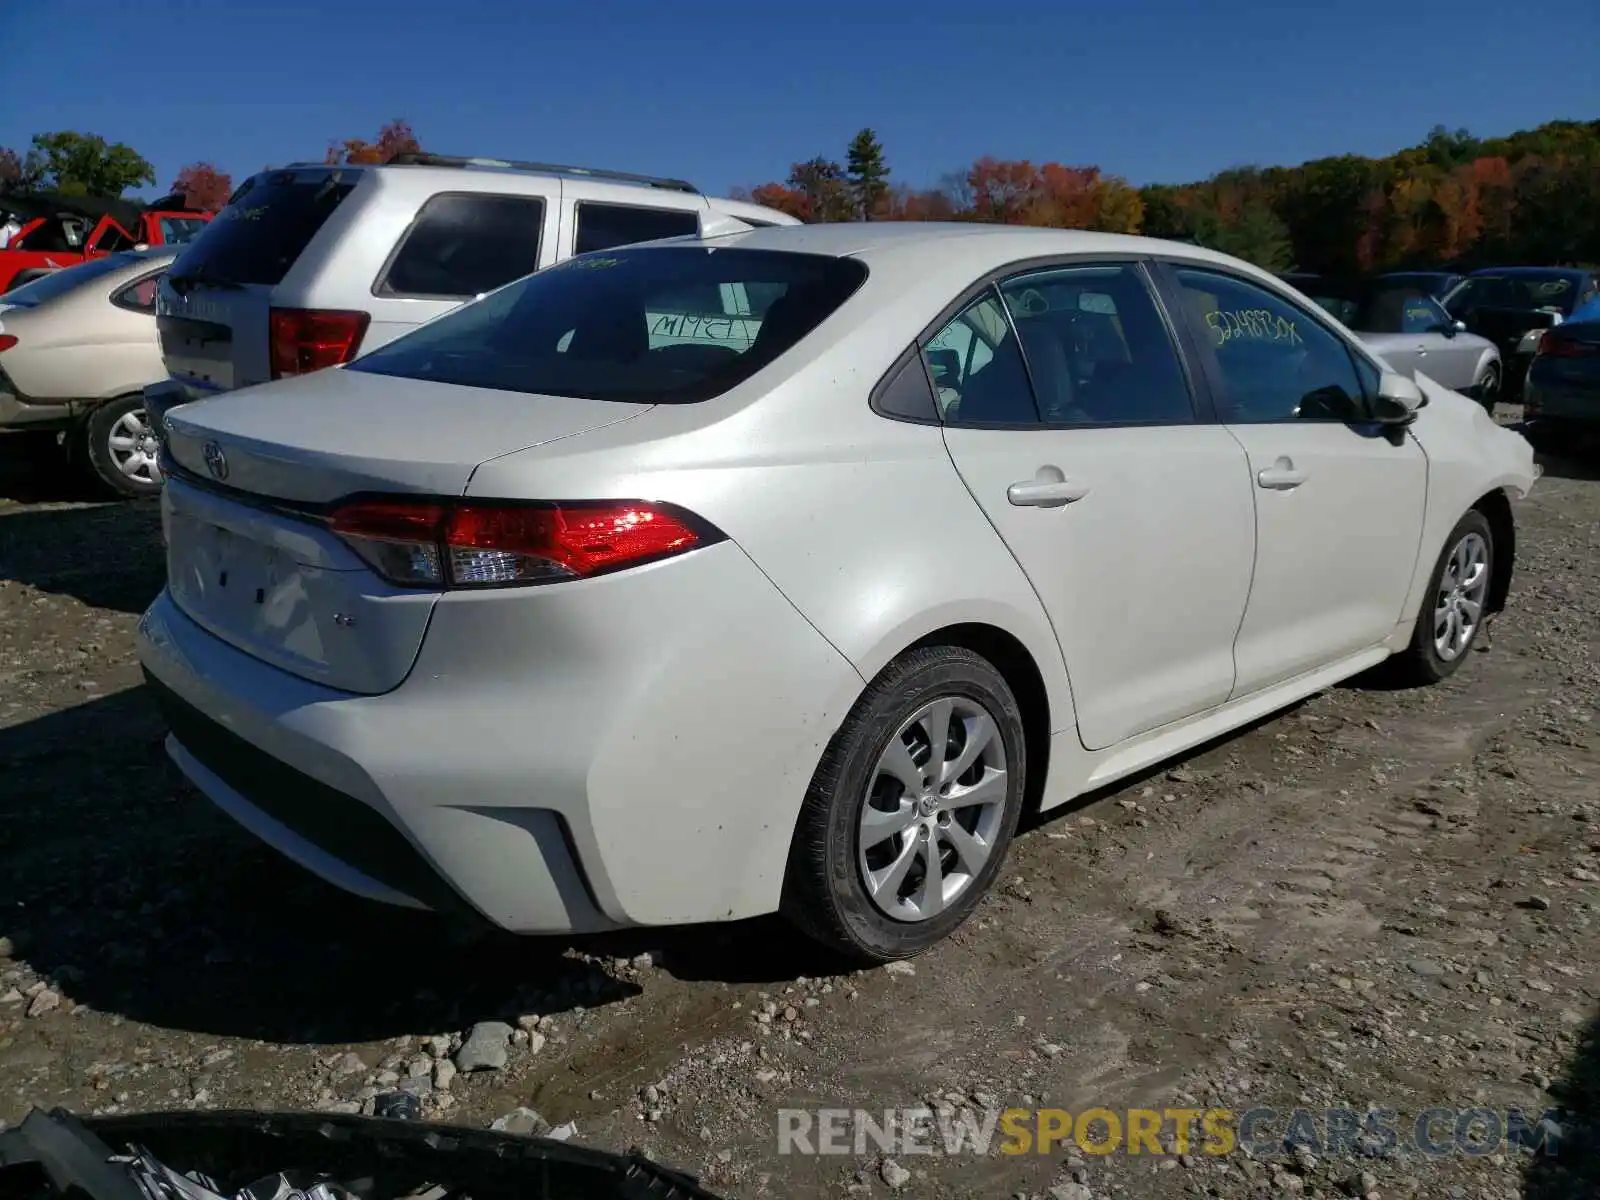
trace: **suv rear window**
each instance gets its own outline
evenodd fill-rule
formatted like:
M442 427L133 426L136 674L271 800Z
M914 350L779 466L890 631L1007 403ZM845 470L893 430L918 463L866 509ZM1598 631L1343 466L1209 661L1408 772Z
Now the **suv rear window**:
M868 272L860 260L784 252L684 246L605 251L574 257L455 310L354 361L347 369L486 389L607 400L677 403L699 402L728 390L801 341L860 287ZM754 296L761 297L761 316L752 315Z
M188 246L172 271L172 279L205 279L225 283L275 285L283 279L303 251L359 180L360 172L338 171L314 173L279 171L257 176L247 183Z

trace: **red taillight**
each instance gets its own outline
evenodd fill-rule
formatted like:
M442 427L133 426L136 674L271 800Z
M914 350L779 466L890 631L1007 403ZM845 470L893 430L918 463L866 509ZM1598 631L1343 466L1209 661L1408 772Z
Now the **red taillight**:
M287 309L272 308L269 315L271 375L274 379L302 374L347 362L356 354L369 322L369 313L353 311Z
M1557 328L1553 328L1546 331L1541 337L1536 350L1537 355L1545 357L1573 358L1586 357L1600 352L1600 345L1593 343L1576 340Z
M721 539L721 534L697 518L667 505L630 501L579 502L556 504L441 503L388 499L353 502L334 511L328 524L382 576L402 586L471 588L540 583L593 576L688 551Z
M12 335L0 335L0 352L6 351L18 344L18 338Z

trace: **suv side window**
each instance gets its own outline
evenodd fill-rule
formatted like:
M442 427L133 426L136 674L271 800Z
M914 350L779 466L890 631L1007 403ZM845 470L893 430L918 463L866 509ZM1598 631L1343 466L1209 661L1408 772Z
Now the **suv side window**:
M427 200L394 255L375 290L378 295L461 299L490 291L537 270L545 201L539 197L443 192Z
M925 345L925 355L935 388L941 417L948 424L991 426L1037 426L1040 419L1021 350L998 291L991 287L979 295Z
M583 201L576 204L576 217L574 253L578 254L646 241L697 233L700 227L697 213L689 210L668 208L624 205Z
M1055 426L1191 423L1196 419L1188 382L1169 331L1138 270L1132 264L1099 264L1042 270L1003 281L999 289L1010 309L1045 423Z
M1308 312L1268 289L1227 273L1177 266L1172 273L1202 353L1209 355L1220 389L1220 415L1225 422L1248 423L1299 420L1351 422L1369 419L1369 407L1351 351L1341 339Z

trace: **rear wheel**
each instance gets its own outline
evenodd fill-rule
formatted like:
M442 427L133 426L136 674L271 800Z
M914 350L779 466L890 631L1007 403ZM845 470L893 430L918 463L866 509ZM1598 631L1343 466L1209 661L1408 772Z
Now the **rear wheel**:
M101 486L115 494L131 498L159 494L162 480L157 458L157 438L146 417L141 396L126 396L106 403L95 409L84 423L87 462L94 476Z
M1493 535L1487 520L1480 511L1470 510L1452 531L1439 558L1414 629L1411 644L1394 659L1394 668L1405 682L1427 685L1441 681L1457 670L1480 635L1487 612L1487 602L1493 567Z
M1025 791L1025 747L1020 709L1004 678L986 659L961 647L939 646L913 650L895 661L867 688L830 744L811 784L793 842L783 900L783 913L814 938L853 959L876 962L909 957L942 940L969 917L996 876L1014 834Z

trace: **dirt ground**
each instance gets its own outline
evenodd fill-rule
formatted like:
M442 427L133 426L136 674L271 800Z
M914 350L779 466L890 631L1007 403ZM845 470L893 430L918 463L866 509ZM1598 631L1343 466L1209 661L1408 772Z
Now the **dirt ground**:
M1315 1196L1588 1198L1600 1195L1600 1144L1579 1148L1600 1126L1600 734L1600 467L1557 457L1521 506L1516 584L1489 646L1438 689L1394 692L1365 679L1330 691L1155 773L1033 822L975 921L908 971L844 972L773 920L574 943L486 938L342 896L283 862L179 784L162 751L163 728L140 688L132 632L164 578L156 507L85 501L38 444L0 442L0 1120L17 1122L33 1104L104 1112L177 1107L367 1108L397 1086L419 1094L427 1117L481 1127L510 1114L512 1128L573 1122L579 1144L639 1149L729 1196ZM1426 1108L1552 1111L1555 1155L1493 1145L1437 1156L1367 1144L1363 1155L1306 1144L1291 1153L1091 1155L1073 1144L1025 1155L779 1154L777 1110L924 1106L951 1110L1011 1106L1396 1110L1401 1128ZM482 1021L512 1027L504 1065L459 1073L460 1040ZM494 1062L507 1032L490 1024L474 1036Z

